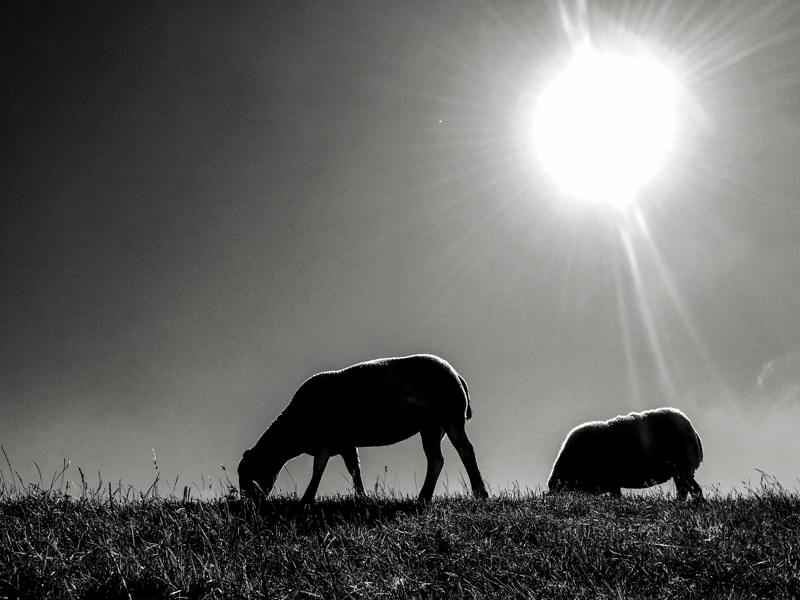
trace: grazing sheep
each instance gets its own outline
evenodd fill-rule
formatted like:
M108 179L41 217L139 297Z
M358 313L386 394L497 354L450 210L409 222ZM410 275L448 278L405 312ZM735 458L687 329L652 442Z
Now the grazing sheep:
M420 432L428 463L426 477L418 499L429 502L444 463L440 445L445 432L458 452L467 472L474 495L485 499L488 495L476 462L474 451L465 431L465 422L472 417L467 384L448 362L433 355L415 355L407 357L380 359L357 364L343 370L318 373L302 384L287 407L274 421L251 449L245 451L238 467L240 487L246 496L255 498L259 489L265 494L269 494L283 465L289 460L303 453L314 456L312 478L302 498L303 503L312 503L329 457L340 454L351 476L356 493L364 494L357 447L391 445Z
M605 421L589 422L576 427L567 435L554 464L548 482L549 491L607 492L619 496L622 488L642 488L663 483L673 477L677 490L678 499L684 499L690 491L698 500L703 498L702 490L693 477L703 458L702 441L685 414L675 408L660 408L639 413L634 412Z

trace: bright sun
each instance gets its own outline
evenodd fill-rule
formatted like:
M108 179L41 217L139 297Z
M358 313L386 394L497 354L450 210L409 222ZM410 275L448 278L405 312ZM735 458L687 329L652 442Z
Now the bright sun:
M534 131L536 150L546 169L570 195L622 208L633 200L638 190L659 167L671 145L675 131L676 115L674 82L665 69L651 60L597 52L588 45L578 51L569 65L550 85L541 96L534 118Z

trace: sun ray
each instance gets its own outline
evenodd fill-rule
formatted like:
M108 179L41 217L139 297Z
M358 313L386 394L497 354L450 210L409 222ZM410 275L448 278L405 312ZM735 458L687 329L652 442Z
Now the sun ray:
M641 399L641 394L639 378L637 374L637 367L634 353L631 326L629 320L629 310L626 299L622 282L622 275L619 262L615 260L612 264L615 285L616 301L618 318L620 325L630 390L634 400L639 403Z
M706 368L713 378L718 387L723 388L725 385L718 373L713 360L703 340L696 323L688 307L684 303L680 289L664 259L659 249L641 210L637 208L633 217L635 223L645 243L651 259L654 264L658 277L658 281L663 288L689 339L702 359Z
M630 235L624 228L620 227L619 232L628 261L635 292L635 298L647 334L647 338L661 384L664 392L670 402L674 401L677 397L677 393L665 356L658 327L649 305L646 292L637 258Z

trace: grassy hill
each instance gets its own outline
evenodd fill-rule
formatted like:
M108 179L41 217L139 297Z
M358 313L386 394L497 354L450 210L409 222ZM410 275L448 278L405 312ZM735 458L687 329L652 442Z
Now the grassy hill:
M481 503L463 495L438 498L428 507L386 494L358 500L350 497L323 498L313 507L300 512L294 498L276 497L258 513L234 495L207 502L159 495L155 487L145 493L83 486L74 497L41 485L10 485L6 481L0 490L0 597L23 598L365 598L800 598L800 497L769 481L744 496L712 496L707 503L679 503L665 496L614 497L506 492Z

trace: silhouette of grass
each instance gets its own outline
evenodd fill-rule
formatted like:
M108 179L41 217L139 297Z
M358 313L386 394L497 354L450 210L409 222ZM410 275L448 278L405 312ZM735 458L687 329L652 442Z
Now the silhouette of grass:
M52 484L25 484L14 476L0 486L0 597L13 598L414 598L681 598L800 597L800 497L765 476L758 487L737 495L711 494L707 503L681 503L662 494L618 498L505 490L484 502L463 495L437 496L429 506L388 494L365 497L326 497L302 510L294 497L274 496L257 508L241 500L232 486L222 498L198 501L184 488L183 497L159 495L157 480L146 493L100 485L66 492L55 477Z

